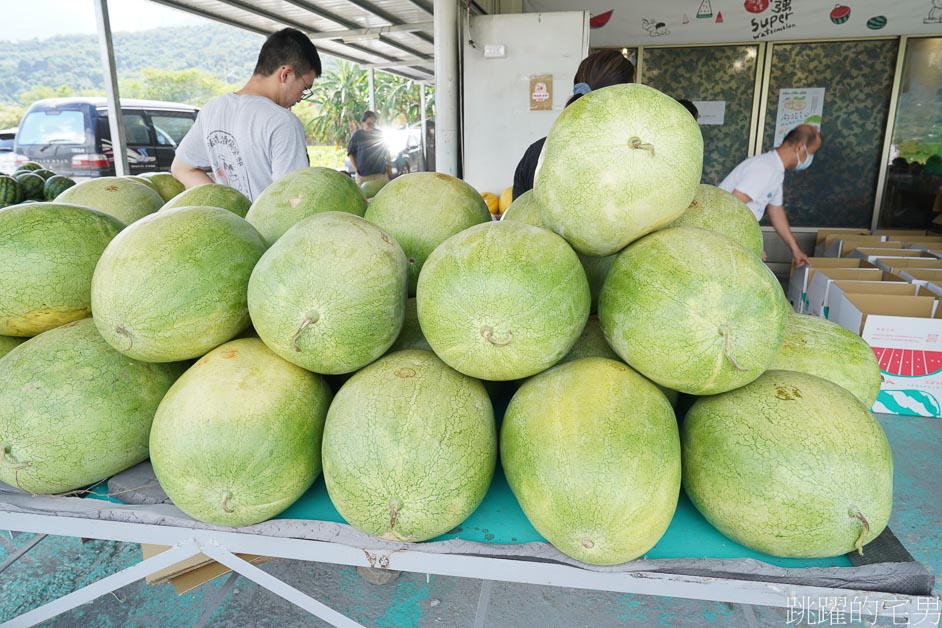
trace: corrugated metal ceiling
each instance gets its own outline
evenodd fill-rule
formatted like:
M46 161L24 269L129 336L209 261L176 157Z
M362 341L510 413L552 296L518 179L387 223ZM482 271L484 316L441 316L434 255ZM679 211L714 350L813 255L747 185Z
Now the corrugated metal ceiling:
M432 22L432 3L428 0L151 0L154 2L264 35L290 26L306 32L323 53L373 67L415 80L430 80L434 77Z

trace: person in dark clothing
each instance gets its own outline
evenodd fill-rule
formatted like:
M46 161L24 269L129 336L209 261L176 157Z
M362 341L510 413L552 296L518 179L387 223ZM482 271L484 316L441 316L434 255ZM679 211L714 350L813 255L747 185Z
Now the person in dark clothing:
M566 103L567 107L579 98L593 90L613 85L633 82L635 77L635 68L631 61L625 57L619 49L606 49L591 54L581 62L574 77L573 94ZM512 196L515 199L525 192L533 188L536 166L546 138L543 137L529 146L517 166L515 172Z
M354 170L356 183L361 186L365 181L378 180L384 182L389 182L389 174L388 153L382 132L376 128L377 116L374 111L365 111L361 117L362 128L355 131L348 144L348 157Z

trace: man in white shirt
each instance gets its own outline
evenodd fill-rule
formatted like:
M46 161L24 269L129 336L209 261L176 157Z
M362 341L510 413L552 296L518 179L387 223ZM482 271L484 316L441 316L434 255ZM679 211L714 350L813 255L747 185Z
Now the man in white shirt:
M287 28L270 35L262 46L253 75L240 90L213 99L200 111L194 125L179 144L171 168L172 174L188 188L214 181L204 170L211 169L217 183L227 185L241 192L252 201L273 181L292 171L309 167L303 123L289 110L294 104L309 97L314 80L321 75L321 63L316 47L304 33L292 28Z
M787 134L778 148L742 161L718 186L731 193L744 202L759 221L767 210L773 228L790 249L797 265L802 266L811 262L799 247L791 231L783 203L783 180L787 169L803 170L811 165L814 155L822 144L821 134L814 126L802 124L796 127Z

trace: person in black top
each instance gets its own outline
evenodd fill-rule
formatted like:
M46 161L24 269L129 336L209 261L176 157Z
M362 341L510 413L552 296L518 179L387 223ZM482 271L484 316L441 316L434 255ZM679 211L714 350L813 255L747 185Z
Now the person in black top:
M377 114L372 111L365 111L361 117L362 128L354 132L348 144L348 156L355 174L356 183L361 186L365 181L379 180L385 183L389 181L388 153L382 132L376 128Z
M633 82L635 77L635 68L631 61L625 57L619 49L604 49L588 56L580 64L574 77L573 94L566 103L567 107L579 98L593 90L613 85ZM529 146L517 166L515 172L512 196L515 199L525 192L533 188L536 166L546 138L543 137Z

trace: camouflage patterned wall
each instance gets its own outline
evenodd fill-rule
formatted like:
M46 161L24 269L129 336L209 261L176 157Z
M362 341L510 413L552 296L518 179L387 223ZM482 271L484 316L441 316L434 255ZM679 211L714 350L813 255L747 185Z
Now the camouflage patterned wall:
M704 162L702 182L717 185L738 163L747 157L757 62L757 45L683 48L644 48L642 82L678 99L685 98L694 101L726 101L724 125L701 125L704 142Z
M824 142L809 170L801 172L787 171L784 184L785 206L792 226L870 228L898 47L897 40L870 40L865 41L788 44L778 44L774 47L763 142L763 151L772 149L780 88L825 87L822 130Z

